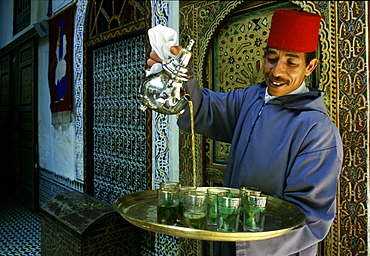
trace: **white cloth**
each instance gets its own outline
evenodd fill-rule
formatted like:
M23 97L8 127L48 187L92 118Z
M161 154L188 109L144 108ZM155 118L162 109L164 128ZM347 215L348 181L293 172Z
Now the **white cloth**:
M170 52L170 48L176 44L178 36L177 33L174 29L160 25L158 25L148 30L148 33L150 44L153 49L163 61L175 56ZM148 72L146 69L146 75L154 74L160 72L162 69L162 63L155 63Z

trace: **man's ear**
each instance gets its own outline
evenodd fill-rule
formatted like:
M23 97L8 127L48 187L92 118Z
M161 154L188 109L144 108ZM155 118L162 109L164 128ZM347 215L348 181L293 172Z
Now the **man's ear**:
M318 64L318 60L317 58L313 58L307 66L306 69L306 74L304 75L308 76L309 75L314 71Z

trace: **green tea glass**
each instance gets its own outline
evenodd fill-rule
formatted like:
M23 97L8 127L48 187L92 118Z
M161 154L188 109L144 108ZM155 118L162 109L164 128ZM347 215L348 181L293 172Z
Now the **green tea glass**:
M186 192L184 195L184 222L186 227L197 229L201 229L204 230L206 226L207 209L208 201L208 196L206 193L202 192Z
M179 197L178 190L176 189L158 189L157 192L157 222L163 224L171 225L175 225L177 222L178 217L179 213Z
M207 224L207 229L212 230L217 230L218 219L217 216L217 199L218 195L222 195L226 196L231 191L228 189L224 188L212 187L214 188L209 188L207 189L207 193L209 197L208 211Z
M265 213L267 200L267 196L259 195L248 194L243 198L245 199L243 215L243 231L259 232L264 230L265 217Z
M217 210L218 208L217 216L218 214L218 220L217 231L230 232L238 232L239 228L239 224L241 209L242 201L240 195L229 193L227 196L221 195L218 196L218 205Z

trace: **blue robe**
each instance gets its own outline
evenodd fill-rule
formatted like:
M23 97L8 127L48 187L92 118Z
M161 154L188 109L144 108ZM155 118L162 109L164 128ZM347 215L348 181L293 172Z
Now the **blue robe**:
M321 91L311 88L309 92L301 94L280 96L265 103L266 86L265 82L242 89L226 93L217 93L207 89L200 90L197 82L194 78L187 83L188 90L194 106L195 120L195 132L216 140L231 143L231 147L223 186L239 188L244 186L260 188L264 192L285 200L299 208L306 216L306 222L300 227L296 228L281 236L265 240L236 243L236 255L262 255L285 256L300 253L297 255L316 255L318 242L322 240L328 232L334 218L336 209L336 195L338 179L342 165L343 152L341 139L337 128L328 115ZM186 131L190 131L189 109L184 114L180 115L178 121L179 127ZM221 256L230 255L227 251L228 245L216 250Z

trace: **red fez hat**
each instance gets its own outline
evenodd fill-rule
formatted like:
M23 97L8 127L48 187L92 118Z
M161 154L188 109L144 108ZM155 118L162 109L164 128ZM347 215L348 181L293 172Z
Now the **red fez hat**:
M283 50L298 52L311 52L315 51L317 47L321 16L313 13L293 10L276 10L272 17L272 21L267 45L270 47Z

